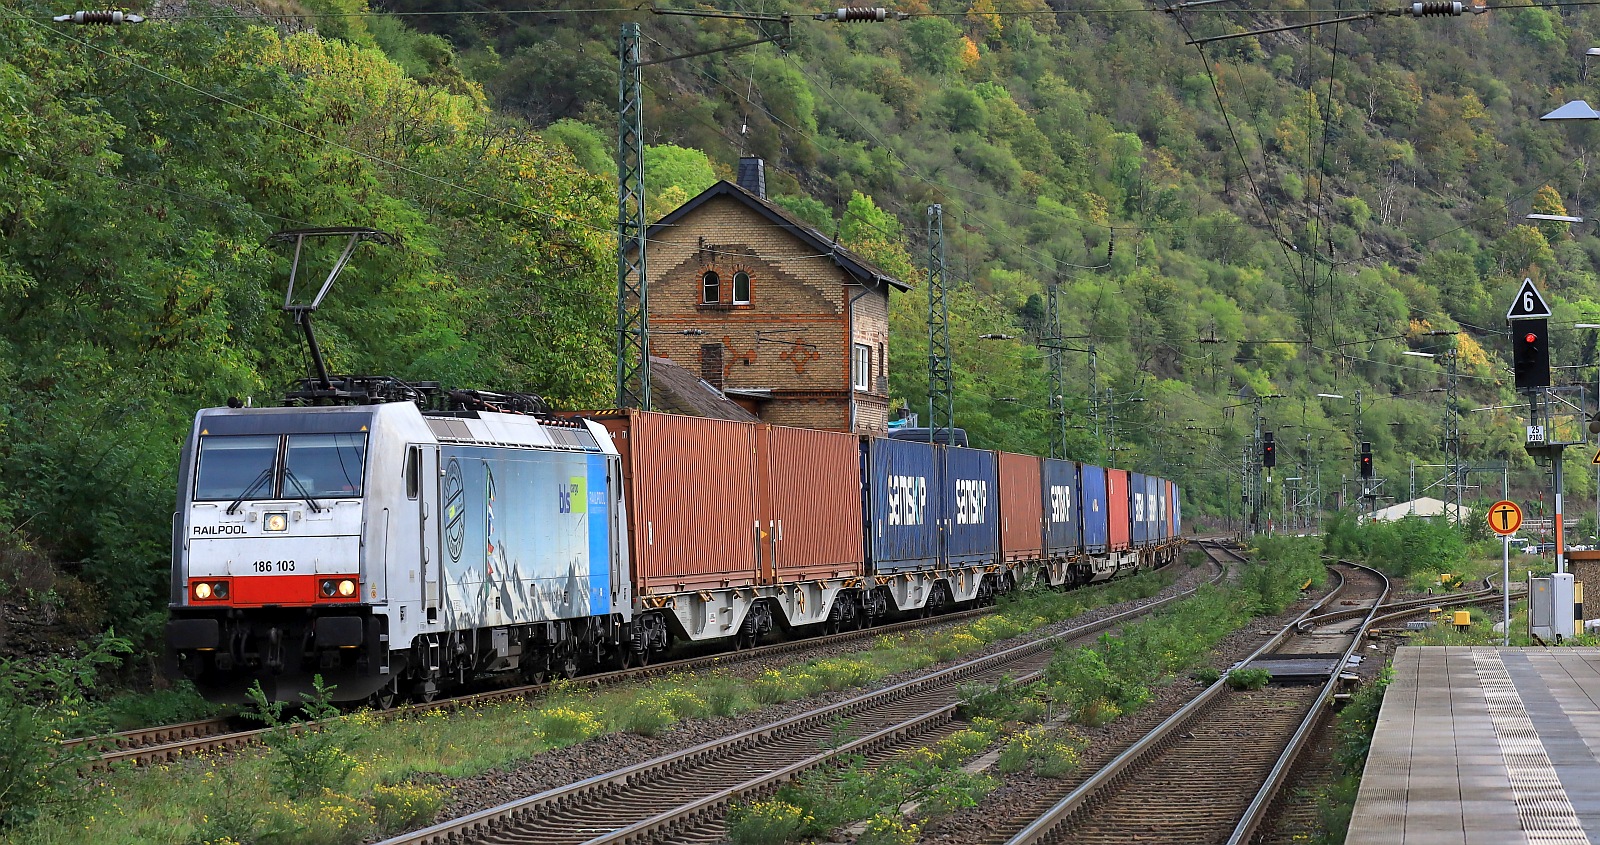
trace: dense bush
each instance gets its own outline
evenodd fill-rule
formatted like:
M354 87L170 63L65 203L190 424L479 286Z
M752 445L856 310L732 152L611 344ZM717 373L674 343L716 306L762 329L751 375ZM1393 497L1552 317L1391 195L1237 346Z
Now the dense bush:
M46 810L62 810L69 807L75 790L86 785L78 769L95 752L91 747L62 748L61 740L95 734L107 727L101 713L91 702L102 668L116 663L133 649L127 641L108 632L79 656L53 655L42 660L24 659L0 659L0 831L27 823Z
M1461 528L1442 519L1410 516L1391 522L1368 522L1356 524L1352 518L1341 514L1329 522L1325 540L1326 549L1330 555L1357 559L1376 567L1393 577L1405 577L1418 573L1457 572L1466 561L1469 549L1466 535Z

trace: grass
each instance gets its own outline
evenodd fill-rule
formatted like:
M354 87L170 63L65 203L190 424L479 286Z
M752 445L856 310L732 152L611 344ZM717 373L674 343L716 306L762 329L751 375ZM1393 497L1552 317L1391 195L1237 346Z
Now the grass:
M541 698L384 719L368 712L345 717L345 751L360 762L340 789L310 800L292 802L276 787L266 751L200 756L167 764L112 772L84 792L71 813L58 813L24 828L0 833L0 845L67 845L91 840L98 845L303 842L309 845L347 845L376 834L426 823L449 796L429 793L426 784L441 777L469 777L611 732L654 735L683 720L728 715L829 691L857 688L890 675L943 662L1097 607L1155 595L1174 579L1170 574L1150 573L1097 588L1066 593L1034 591L1006 601L995 613L936 632L879 636L863 651L793 664L746 679L722 670L596 690L561 684ZM896 833L885 826L882 835L891 840Z
M779 789L773 798L735 807L730 813L729 839L737 845L773 845L822 836L835 827L867 819L867 830L858 842L889 843L913 842L921 826L907 823L901 815L902 805L917 801L921 818L935 818L974 806L999 783L993 778L964 772L961 765L1002 739L1006 728L998 721L975 716L966 727L926 747L906 749L874 769L862 757L852 757L836 768L817 768Z

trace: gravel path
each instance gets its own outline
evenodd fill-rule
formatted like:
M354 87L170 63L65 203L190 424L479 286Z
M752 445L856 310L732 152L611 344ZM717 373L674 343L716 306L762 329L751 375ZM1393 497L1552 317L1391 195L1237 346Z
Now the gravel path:
M688 720L654 738L625 733L610 734L532 757L507 768L495 769L473 777L432 779L450 790L452 798L439 816L440 820L459 817L766 724L924 675L948 664L888 676L863 689L848 690L791 701L729 717ZM1179 578L1153 598L1131 601L1092 610L1047 627L1052 632L1098 620L1193 587L1210 578L1214 571L1209 567L1186 568L1179 564ZM791 655L748 661L729 668L730 672L750 677L764 670L811 659L862 650L862 643L817 649L802 656ZM964 659L994 653L1040 633L1036 631L1022 638L996 643Z

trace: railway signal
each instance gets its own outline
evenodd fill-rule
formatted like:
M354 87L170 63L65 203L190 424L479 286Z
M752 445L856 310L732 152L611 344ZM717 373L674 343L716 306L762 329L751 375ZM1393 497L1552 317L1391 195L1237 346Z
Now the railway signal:
M1361 478L1368 479L1374 477L1373 456L1370 442L1361 442L1361 450L1358 456L1359 473Z
M1269 469L1275 467L1276 461L1274 436L1273 432L1263 432L1262 457L1262 466Z
M1550 358L1547 321L1542 319L1527 319L1514 322L1512 331L1515 385L1518 390L1524 390L1550 386Z

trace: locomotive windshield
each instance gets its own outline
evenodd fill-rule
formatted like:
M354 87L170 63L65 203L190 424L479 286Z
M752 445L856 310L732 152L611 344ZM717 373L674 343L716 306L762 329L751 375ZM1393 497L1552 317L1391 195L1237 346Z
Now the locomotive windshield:
M365 447L365 435L349 433L288 435L285 462L285 477L292 479L290 485L294 493L315 498L360 496L361 492Z
M286 498L361 497L366 442L365 434L335 433L331 434L262 435L207 435L200 438L195 494L196 501L237 501Z
M280 438L275 436L205 436L201 437L195 496L197 500L232 500L242 498L272 498L274 494L273 478Z

